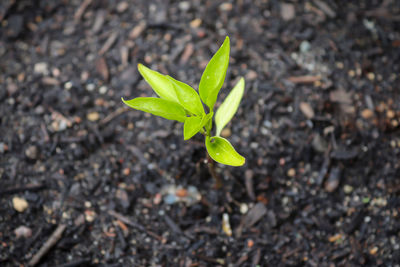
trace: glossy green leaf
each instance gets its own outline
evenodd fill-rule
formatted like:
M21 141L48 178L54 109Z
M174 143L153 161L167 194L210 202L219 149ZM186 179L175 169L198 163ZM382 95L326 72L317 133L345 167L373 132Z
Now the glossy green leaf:
M216 129L216 135L219 136L222 130L226 125L233 117L237 110L243 95L245 86L245 83L243 78L241 78L234 87L221 105L218 109L216 113L215 119Z
M206 67L202 75L199 86L199 91L201 99L210 109L212 111L216 101L219 92L224 82L229 62L230 42L228 37L226 37L225 41L219 49L212 58Z
M211 158L217 162L227 165L234 166L242 166L245 162L245 158L236 152L236 151L229 141L221 137L213 136L215 137L206 137L206 148Z
M199 117L192 116L187 118L184 124L184 140L187 140L194 136L194 135L200 131L201 127L200 127L202 119Z
M184 124L184 140L188 140L189 139L199 132L212 117L213 116L213 112L201 117L194 117L196 116L188 117L186 120Z
M139 97L131 100L125 101L122 97L122 101L128 106L135 109L150 113L154 115L162 117L166 119L179 121L184 123L187 118L186 113L183 107L176 103L171 101L159 98L147 97Z
M190 86L169 76L165 76L171 81L175 89L175 92L179 102L184 108L190 112L199 116L201 116L205 114L204 109L199 96L197 92Z
M176 95L175 90L169 79L164 75L156 71L152 70L141 64L138 64L138 69L140 73L146 81L152 88L156 93L159 96L164 99L169 100L174 102L178 102L178 99Z

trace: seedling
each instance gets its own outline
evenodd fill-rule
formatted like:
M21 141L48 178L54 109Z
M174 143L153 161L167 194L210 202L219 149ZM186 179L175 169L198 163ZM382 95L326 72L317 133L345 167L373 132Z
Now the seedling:
M215 161L226 165L235 166L242 166L245 162L245 158L238 153L227 139L220 136L222 130L232 118L236 112L244 92L245 83L243 78L240 79L220 106L216 112L214 110L218 94L224 82L229 62L230 42L227 36L225 41L209 62L202 75L199 86L199 94L190 86L167 75L163 75L138 63L138 70L143 77L159 97L140 97L125 101L122 97L122 101L129 107L171 120L175 120L184 123L183 128L184 140L188 140L198 133L202 133L205 137L205 143L208 154ZM215 114L216 136L212 135L213 118ZM202 103L209 107L207 115Z

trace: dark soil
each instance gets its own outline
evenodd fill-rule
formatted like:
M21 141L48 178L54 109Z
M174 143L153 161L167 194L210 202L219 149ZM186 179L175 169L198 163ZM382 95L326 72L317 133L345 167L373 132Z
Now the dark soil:
M7 266L85 266L399 266L400 258L400 76L400 0L329 1L325 0L283 1L270 0L210 1L181 1L165 0L99 1L5 0L0 3L0 265ZM185 143L180 124L125 108L120 99L153 95L152 91L139 75L136 66L138 62L197 86L206 63L228 34L231 39L231 62L225 86L220 95L220 102L241 75L246 79L246 91L237 115L224 133L240 153L246 157L246 164L239 168L216 165L224 181L224 188L217 190L204 162L205 152L202 135ZM50 238L57 228L58 238Z

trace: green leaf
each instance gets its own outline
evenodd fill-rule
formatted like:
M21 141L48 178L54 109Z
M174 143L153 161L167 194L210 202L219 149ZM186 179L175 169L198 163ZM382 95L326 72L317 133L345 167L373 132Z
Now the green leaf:
M135 109L150 113L154 115L162 117L166 119L179 121L184 123L187 118L186 113L183 107L176 103L175 102L159 98L147 97L139 97L131 100L125 101L122 97L122 101L128 106Z
M237 110L241 100L244 92L245 82L243 78L241 78L234 87L221 105L218 109L216 113L215 119L216 129L216 135L219 136L222 130L226 125L233 117Z
M213 112L210 113L202 117L194 117L196 116L188 117L186 120L184 124L184 140L188 140L189 139L199 132L212 117L213 116Z
M234 166L242 166L245 162L245 158L238 154L234 148L229 141L221 137L213 136L215 137L206 137L206 148L211 158L217 162L227 165Z
M187 140L194 136L195 134L199 132L201 128L200 126L202 119L199 117L192 116L187 118L184 124L184 140Z
M156 71L152 70L141 64L138 64L138 69L140 73L146 81L152 88L156 93L159 96L164 99L169 100L174 102L178 102L178 99L176 95L175 90L169 79L164 75Z
M175 88L175 92L180 104L187 110L196 115L201 116L205 114L204 109L199 96L195 90L190 86L167 75L166 77L170 80L174 87Z
M212 58L206 67L202 75L199 86L199 91L201 99L210 109L212 112L219 92L224 82L229 62L230 42L228 37L226 37L224 42L222 45Z

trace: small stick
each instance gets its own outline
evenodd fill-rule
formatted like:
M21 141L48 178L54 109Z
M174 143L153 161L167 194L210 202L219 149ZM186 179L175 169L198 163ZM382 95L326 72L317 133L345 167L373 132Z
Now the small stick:
M215 189L219 189L221 188L223 184L221 179L217 172L216 173L214 162L212 158L207 154L207 164L209 172L211 175L215 180Z
M163 237L160 236L153 232L148 230L143 226L138 223L131 220L127 217L121 214L116 212L113 210L108 210L108 214L116 218L122 222L135 228L146 233L150 236L154 238L159 241L163 241Z
M52 234L50 237L44 244L40 249L32 258L29 262L28 264L29 266L33 266L37 265L43 256L58 242L67 226L66 224L60 224Z

